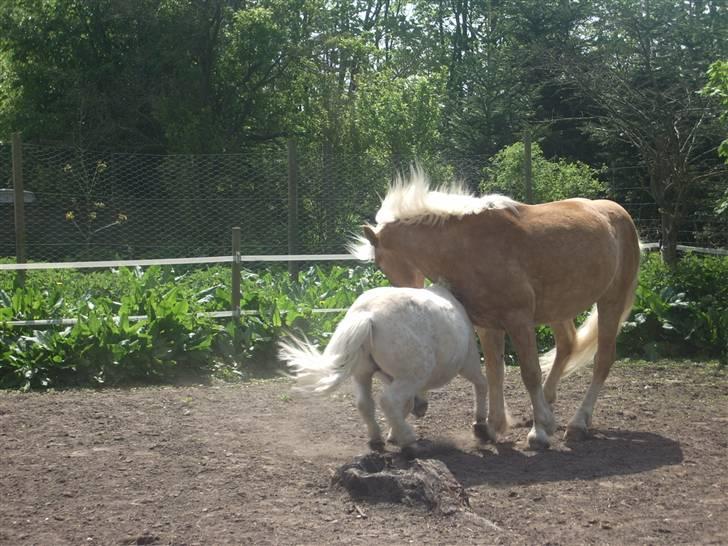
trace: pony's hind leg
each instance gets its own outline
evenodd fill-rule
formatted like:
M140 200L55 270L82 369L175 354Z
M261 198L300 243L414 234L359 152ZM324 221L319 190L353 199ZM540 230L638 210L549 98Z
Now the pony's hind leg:
M574 347L574 343L576 336L576 329L573 320L570 320L562 322L550 324L554 335L555 341L555 357L544 385L544 395L547 402L553 406L557 398L557 388L565 367Z
M427 393L424 391L419 393L414 397L412 413L415 417L420 418L425 416L428 409L428 404Z
M369 440L369 446L372 450L381 451L384 447L381 430L376 420L375 411L375 403L372 394L372 373L354 374L353 381L357 408L367 427Z
M408 446L416 441L416 435L414 429L406 421L406 416L412 409L415 397L415 393L419 391L419 386L413 385L412 380L394 379L389 385L385 386L380 397L380 405L391 428L387 441L403 447Z
M415 395L409 408L405 413L411 413L418 418L424 417L428 409L427 391L421 391ZM378 378L382 380L386 385L391 384L393 378L380 370L376 374Z

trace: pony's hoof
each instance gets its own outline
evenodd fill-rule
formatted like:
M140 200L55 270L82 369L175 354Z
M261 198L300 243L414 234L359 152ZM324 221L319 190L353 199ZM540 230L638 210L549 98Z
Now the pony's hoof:
M368 444L371 451L378 452L384 452L385 450L385 443L381 439L379 440L370 440Z
M590 438L590 435L586 429L578 427L572 426L568 426L564 435L564 442L581 442L586 440Z
M417 443L413 443L408 445L401 448L400 452L403 457L409 461L413 460L413 459L417 458Z
M415 397L412 413L415 417L420 418L424 417L426 415L428 408L428 401Z
M481 441L486 443L490 442L495 443L496 441L496 434L492 432L492 431L488 424L484 423L473 423L473 433L476 438Z

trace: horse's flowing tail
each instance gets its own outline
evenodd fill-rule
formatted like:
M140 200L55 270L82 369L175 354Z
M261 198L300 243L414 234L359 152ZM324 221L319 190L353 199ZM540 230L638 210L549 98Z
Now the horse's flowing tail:
M368 357L366 346L372 335L372 314L365 312L348 313L337 327L323 354L306 341L293 337L279 343L279 357L286 362L296 382L294 389L317 394L326 394L335 390L351 376L357 365Z
M566 363L561 378L566 377L589 363L596 354L598 337L598 313L595 305L585 321L577 330L573 346L572 351ZM543 376L547 376L553 366L556 354L556 346L554 348L540 356L539 360Z
M596 354L598 342L598 313L595 305L584 322L577 330L572 351L564 367L561 378L565 378L590 363ZM556 347L538 357L543 376L547 376L553 366L556 354ZM634 287L629 291L630 297L626 298L625 306L620 319L620 328L629 315L634 301Z

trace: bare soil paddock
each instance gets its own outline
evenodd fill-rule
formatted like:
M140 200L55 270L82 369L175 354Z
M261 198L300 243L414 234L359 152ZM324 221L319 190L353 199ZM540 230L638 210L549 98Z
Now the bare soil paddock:
M515 428L497 445L478 446L469 434L472 399L469 384L459 380L431 396L429 414L417 423L420 436L432 440L424 456L440 459L466 489L472 510L439 517L420 507L352 501L344 491L329 487L332 471L366 449L365 430L347 393L321 400L304 399L289 393L289 383L280 380L239 385L61 392L42 394L0 393L0 543L56 545L131 544L193 545L257 544L728 544L728 383L724 372L692 363L635 365L617 363L603 392L594 417L595 438L567 447L558 436L549 452L530 452L525 447L526 428ZM555 410L562 426L580 402L588 382L587 371L565 380ZM507 376L507 398L514 416L528 415L527 398L516 369Z

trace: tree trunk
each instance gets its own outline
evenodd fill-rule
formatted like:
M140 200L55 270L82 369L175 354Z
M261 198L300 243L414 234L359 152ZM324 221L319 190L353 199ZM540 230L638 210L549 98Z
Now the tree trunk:
M661 208L660 211L661 228L660 249L662 258L664 262L670 269L674 269L678 262L677 246L679 222L677 216Z
M655 151L648 158L648 166L650 186L650 192L657 204L660 216L660 249L662 258L665 264L672 270L676 267L678 260L677 248L678 234L682 206L681 199L684 192L676 191L683 181L676 179L676 173L672 166L665 139L658 137Z

